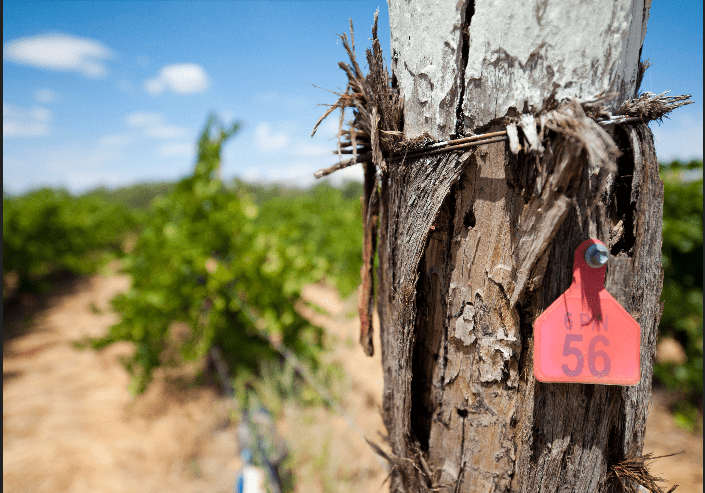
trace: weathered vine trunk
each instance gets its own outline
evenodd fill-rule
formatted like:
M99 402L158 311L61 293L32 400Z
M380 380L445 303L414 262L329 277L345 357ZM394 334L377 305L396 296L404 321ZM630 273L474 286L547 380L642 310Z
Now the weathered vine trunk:
M660 312L662 191L651 131L642 123L605 126L612 142L591 149L590 105L583 102L602 93L617 92L607 107L614 112L625 101L635 97L641 75L640 57L650 3L636 0L539 0L524 2L481 0L388 0L392 38L393 81L404 101L404 140L426 137L435 141L523 126L523 151L515 153L505 141L481 145L465 151L402 160L379 175L378 282L377 305L380 317L385 386L383 411L392 453L391 491L506 492L576 492L621 491L609 478L610 468L630 454L641 454L651 394L652 368ZM612 255L607 265L606 288L641 325L641 382L634 387L538 383L533 374L533 322L571 284L574 249L586 238L597 238L607 245ZM554 112L537 142L529 134L541 117L555 110L574 119L561 127ZM559 108L554 102L567 98L583 100Z

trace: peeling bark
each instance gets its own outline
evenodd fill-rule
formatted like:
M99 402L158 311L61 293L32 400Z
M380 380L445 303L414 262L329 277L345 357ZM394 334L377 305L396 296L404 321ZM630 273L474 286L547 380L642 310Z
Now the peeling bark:
M392 68L405 101L405 137L412 139L426 133L436 140L448 137L456 128L456 108L460 101L465 133L484 127L492 120L510 112L539 107L555 89L557 98L593 96L601 92L619 92L618 102L634 96L639 76L639 57L646 31L650 1L627 0L594 2L537 0L526 2L507 2L496 0L443 0L406 2L389 0L391 34Z
M380 317L381 345L385 382L383 411L392 453L391 491L504 492L588 492L617 490L605 483L609 467L623 459L633 445L641 452L650 395L662 276L660 264L662 190L651 132L645 124L608 128L622 153L614 169L594 168L593 157L568 135L549 131L543 138L525 131L527 147L516 156L509 150L519 139L482 145L462 154L445 153L396 163L381 175L379 198L378 281L377 305ZM488 132L501 129L494 117L518 117L523 108L539 107L551 93L583 97L593 96L601 90L617 89L616 106L635 95L640 49L648 15L648 3L609 2L610 19L603 11L594 16L592 27L579 35L572 31L582 7L562 2L507 3L499 10L494 1L435 3L420 16L421 6L390 1L394 71L405 101L404 137L410 140L425 133L437 139L481 127ZM635 387L539 383L533 376L533 322L571 284L574 249L586 238L598 238L611 249L605 286L642 327L641 382ZM606 53L593 53L593 35L610 45ZM579 44L586 45L581 62L593 67L593 72L578 70ZM534 128L527 115L519 121L524 129ZM574 38L567 48L557 42L567 36ZM564 19L565 9L577 9Z

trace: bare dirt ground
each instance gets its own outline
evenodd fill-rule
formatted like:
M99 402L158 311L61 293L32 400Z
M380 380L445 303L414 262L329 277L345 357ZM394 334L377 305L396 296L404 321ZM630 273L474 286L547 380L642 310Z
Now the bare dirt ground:
M109 300L130 285L127 276L111 274L64 282L50 297L24 297L4 311L3 348L3 490L13 492L230 492L239 466L235 427L231 422L228 405L213 382L197 385L188 376L160 373L146 393L135 400L128 392L128 378L118 359L130 351L129 345L117 344L99 352L75 349L71 342L86 335L102 335L116 319L109 309ZM277 424L291 451L296 478L296 491L386 491L386 473L378 459L345 418L324 407L306 408L287 402ZM380 414L382 382L378 335L375 358L366 358L357 344L359 321L350 315L355 309L354 300L340 301L335 290L317 285L304 290L304 298L327 312L326 316L313 308L304 309L306 317L326 328L333 349L327 360L342 367L341 385L345 389L341 404L346 415L373 441L381 443L378 433L384 430ZM656 392L648 423L645 451L661 455L684 450L682 455L656 461L651 470L668 480L668 485L679 484L678 493L703 492L702 437L678 429L668 413L664 394Z

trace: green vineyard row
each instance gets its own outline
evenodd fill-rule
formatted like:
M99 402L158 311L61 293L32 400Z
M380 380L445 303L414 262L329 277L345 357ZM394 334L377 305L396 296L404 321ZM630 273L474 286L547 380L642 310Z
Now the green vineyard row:
M130 341L137 347L133 357L126 362L135 392L144 391L157 367L203 356L215 344L221 349L235 375L256 375L260 364L279 357L271 341L281 342L314 368L324 337L320 328L310 325L295 309L303 285L325 279L346 296L353 293L359 282L361 251L360 183L350 183L339 189L323 183L305 190L222 181L218 178L222 145L239 131L239 123L227 127L210 117L198 141L198 158L192 174L178 182L134 186L117 190L98 189L77 198L61 190L42 189L17 197L3 197L3 271L16 277L20 291L38 290L44 275L57 269L83 274L92 272L107 259L122 255L124 268L133 278L132 288L112 302L121 319L105 337L91 341L96 348L118 341ZM702 161L673 162L660 169L665 185L663 236L664 304L660 333L680 343L686 358L656 363L655 378L670 388L685 393L694 404L702 394L702 213ZM128 255L121 247L127 234L138 237ZM188 330L174 331L175 325Z

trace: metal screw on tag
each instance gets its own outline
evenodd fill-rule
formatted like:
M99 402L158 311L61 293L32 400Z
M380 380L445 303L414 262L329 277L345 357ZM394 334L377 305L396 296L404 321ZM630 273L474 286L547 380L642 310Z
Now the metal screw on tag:
M585 254L585 260L588 265L593 268L600 268L604 266L607 262L609 258L609 250L603 244L600 243L591 245L586 251Z

